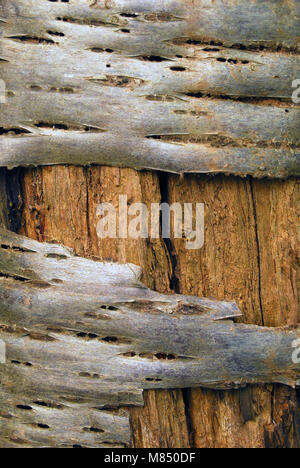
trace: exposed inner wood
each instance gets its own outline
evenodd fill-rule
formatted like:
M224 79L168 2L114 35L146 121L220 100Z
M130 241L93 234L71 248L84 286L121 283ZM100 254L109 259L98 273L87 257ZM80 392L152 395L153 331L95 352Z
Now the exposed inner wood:
M168 293L171 287L178 292L204 296L225 297L236 300L244 314L244 321L271 326L294 325L298 323L299 285L299 249L297 229L299 222L299 183L295 180L283 182L254 182L252 187L249 179L194 177L188 176L181 182L178 177L161 177L161 189L157 175L109 168L93 168L89 169L56 167L26 171L24 184L21 190L23 202L23 221L16 216L16 211L11 207L11 222L25 234L40 240L63 242L76 250L81 255L134 263L144 267L143 281L153 289ZM135 446L168 447L199 446L258 447L299 446L298 424L300 415L298 403L299 392L279 385L221 392L207 390L177 391L172 393L162 390L146 392L146 407L131 409L132 427ZM166 248L162 240L108 239L99 241L96 234L96 204L102 201L110 201L117 206L118 195L126 193L130 203L138 202L165 201L206 202L206 240L204 249L192 252L180 247L181 240L175 240ZM18 183L25 176L14 172L8 174L17 193ZM19 195L9 198L19 204ZM253 210L253 196L255 200L256 217ZM184 407L188 418L184 419Z
M55 244L39 243L0 228L0 282L1 312L0 337L6 345L6 363L1 365L0 372L1 386L0 407L7 412L1 420L0 437L8 447L11 441L14 447L23 438L25 445L64 446L69 438L76 445L102 445L129 444L130 433L125 418L118 420L108 413L108 419L81 426L79 421L82 416L95 420L91 413L97 408L103 410L113 407L143 405L142 393L144 389L201 387L218 389L239 388L249 384L281 383L294 387L300 384L300 365L292 361L293 343L300 339L300 331L235 324L232 320L241 316L235 303L204 299L181 295L163 295L147 289L139 282L140 268L131 264L103 263L76 257L72 251ZM43 416L41 407L50 406L52 411ZM30 417L23 419L20 412L30 412ZM66 411L55 413L56 408L63 409L66 402ZM76 407L68 406L67 402L77 402ZM59 436L65 430L63 441ZM81 435L90 434L90 440ZM76 442L73 433L78 432Z

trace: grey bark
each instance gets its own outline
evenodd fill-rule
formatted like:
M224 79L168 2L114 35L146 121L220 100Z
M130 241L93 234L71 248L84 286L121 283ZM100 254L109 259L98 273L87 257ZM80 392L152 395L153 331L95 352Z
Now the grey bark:
M221 389L238 388L249 384L281 383L292 386L300 385L300 364L296 364L292 358L300 332L296 329L274 329L234 323L241 314L235 303L210 300L187 296L158 294L147 289L139 282L141 269L131 264L102 263L76 257L71 250L57 245L43 244L21 237L0 227L0 339L6 343L6 364L0 364L0 446L73 446L123 446L129 443L130 433L127 413L122 410L112 413L108 409L143 404L143 389L202 387Z
M0 125L0 165L10 167L21 165L68 164L87 165L95 163L140 169L151 169L179 173L185 172L230 173L241 175L284 177L300 174L299 131L300 115L299 106L292 103L292 82L300 76L299 41L299 2L247 1L230 2L205 0L197 1L97 1L74 0L67 3L25 0L4 0L1 6L0 75L7 85L7 103L1 106Z

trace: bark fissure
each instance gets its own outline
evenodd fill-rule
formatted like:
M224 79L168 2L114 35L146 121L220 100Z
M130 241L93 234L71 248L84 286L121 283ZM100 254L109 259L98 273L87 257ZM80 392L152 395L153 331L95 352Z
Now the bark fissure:
M262 282L261 263L261 259L260 244L258 232L258 223L257 214L256 203L254 193L253 182L250 178L250 185L251 195L253 210L254 222L255 230L255 234L257 249L257 254L258 276L258 292L259 296L260 310L262 326L264 326L265 325L264 314L262 298Z
M180 288L180 283L176 270L178 261L176 253L176 247L172 241L171 237L162 237L167 250L170 259L171 265L170 285L170 289L175 293L179 294L181 293ZM159 177L160 188L161 194L161 202L169 204L170 201L169 196L169 189L168 191L169 183L169 176L163 173L159 173L158 177ZM162 233L162 211L160 214L160 229ZM171 224L171 218L170 221Z

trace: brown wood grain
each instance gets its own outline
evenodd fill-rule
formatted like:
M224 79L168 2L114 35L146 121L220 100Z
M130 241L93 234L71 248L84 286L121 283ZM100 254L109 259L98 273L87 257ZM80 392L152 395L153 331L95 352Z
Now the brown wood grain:
M235 299L243 312L245 322L269 326L297 325L298 321L299 291L296 280L299 276L299 180L295 179L280 182L220 177L214 178L188 176L182 185L178 184L178 178L171 177L169 183L170 201L193 201L204 202L206 207L206 243L201 251L187 251L182 240L174 240L174 255L176 259L176 273L180 292L216 297L220 296ZM195 446L200 447L245 447L285 446L294 447L299 446L299 392L276 386L272 388L256 387L249 389L218 393L207 390L191 390L189 396L191 425Z
M22 233L41 240L57 240L77 249L78 253L137 263L144 268L144 283L163 292L170 290L170 284L177 284L180 293L225 297L236 300L244 313L246 322L269 325L280 325L295 323L295 311L298 307L299 289L295 290L295 275L299 275L298 239L299 213L299 182L293 179L277 183L262 181L253 183L250 179L198 176L186 176L182 182L177 176L159 177L154 174L108 168L94 168L88 169L57 167L25 171L23 188L24 204ZM299 446L299 393L281 386L270 386L222 392L206 390L192 390L184 393L184 399L180 390L175 400L170 392L150 392L145 396L146 408L132 410L134 446L170 447L188 446L188 442L197 447L256 447ZM200 252L184 250L182 240L176 240L167 248L161 240L147 247L145 241L121 240L108 240L99 242L95 235L95 202L114 200L122 192L128 195L129 200L134 192L133 201L165 199L171 201L204 202L206 206L206 239L204 248ZM182 414L184 404L186 420L173 415ZM31 207L39 207L38 216ZM80 217L80 223L68 221ZM76 183L67 182L73 176Z
M161 197L158 175L151 173L140 173L130 169L95 167L88 169L58 166L24 171L24 204L22 233L37 240L62 242L66 245L75 249L77 254L105 259L112 259L119 262L131 262L143 267L143 282L149 287L161 292L170 292L170 258L164 242L160 240L150 240L149 245L145 240L119 239L98 240L96 232L96 204L102 202L115 203L120 194L127 194L129 203L142 202L146 203L160 201ZM136 447L148 446L157 447L177 447L186 446L189 439L186 422L182 425L182 419L177 418L175 414L182 414L184 406L182 391L176 391L176 399L171 392L162 390L157 392L149 391L145 395L146 409L136 408L132 410L133 430L133 440ZM168 423L170 417L173 424ZM79 219L79 223L73 220Z

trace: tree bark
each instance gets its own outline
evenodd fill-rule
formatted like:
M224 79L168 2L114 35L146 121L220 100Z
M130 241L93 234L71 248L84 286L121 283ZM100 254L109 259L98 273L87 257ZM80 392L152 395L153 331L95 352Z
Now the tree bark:
M10 18L0 22L0 74L7 83L7 104L1 107L0 165L71 163L96 163L177 172L220 172L280 177L299 174L299 107L291 103L292 81L299 76L298 2L248 1L153 1L150 8L139 2L98 1L72 3L23 1L13 2L4 0L1 5L0 18ZM78 255L133 263L143 267L143 282L155 291L227 298L238 303L246 323L270 326L296 325L299 321L299 180L295 178L276 182L218 176L172 176L118 168L58 166L12 171L0 170L0 222L11 229L41 241L56 241L73 248ZM227 391L195 390L145 391L145 408L130 409L134 447L300 447L300 420L299 391L278 385ZM187 252L180 240L98 240L96 233L96 205L103 200L117 204L118 194L127 194L129 202L204 202L206 215L205 247L199 251ZM25 24L21 30L14 7L17 3ZM65 67L74 69L72 80ZM101 93L102 109L95 98ZM58 73L58 55L63 74ZM89 66L80 69L83 58ZM79 101L82 114L77 119ZM131 109L141 109L142 114L134 113Z
M297 325L299 285L295 282L299 275L299 258L297 226L299 222L299 183L296 179L283 182L259 182L223 177L187 176L183 181L174 176L161 176L151 173L139 173L129 169L95 168L88 169L57 167L25 171L22 187L23 210L22 233L40 240L63 242L82 255L134 263L144 267L143 282L157 290L227 298L236 300L244 314L245 322L268 326ZM207 390L147 391L145 396L146 408L134 408L131 412L134 445L138 447L181 447L185 446L210 447L299 447L299 420L298 391L275 385L222 392ZM188 253L176 238L166 245L163 240L152 241L119 239L98 241L96 234L96 203L103 201L116 201L120 193L127 194L130 202L155 200L204 202L206 206L206 239L204 249ZM282 261L282 249L287 252ZM278 270L277 263L285 266ZM275 254L267 255L270 250Z
M7 87L7 102L1 106L0 125L0 166L14 167L19 166L64 164L83 165L97 164L181 173L226 173L280 178L300 175L299 133L299 106L292 98L292 85L300 73L299 45L297 35L298 4L281 2L277 7L272 0L250 3L242 0L235 4L203 0L199 2L173 1L169 0L142 5L137 2L98 2L88 5L86 1L37 3L30 0L3 0L0 12L0 74Z

